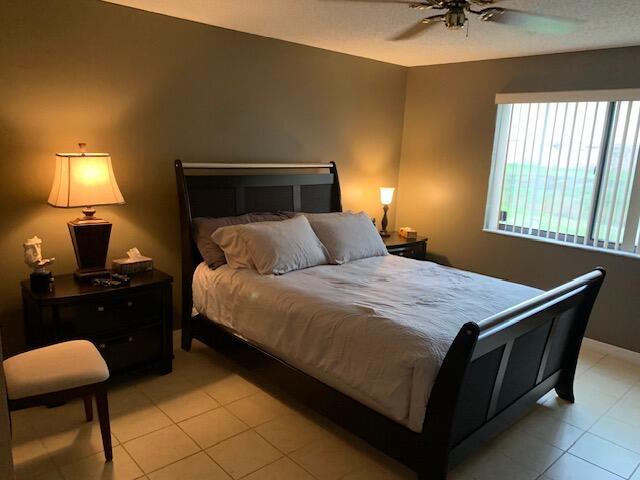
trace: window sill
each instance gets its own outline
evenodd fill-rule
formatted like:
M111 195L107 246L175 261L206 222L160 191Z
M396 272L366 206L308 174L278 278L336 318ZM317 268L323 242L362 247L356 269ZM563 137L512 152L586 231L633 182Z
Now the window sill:
M637 260L640 260L640 254L594 247L586 245L575 244L542 237L538 237L501 230L487 228L483 228L483 232L494 234L511 237L515 237L528 240L551 244L559 246L585 250L593 252L625 257Z

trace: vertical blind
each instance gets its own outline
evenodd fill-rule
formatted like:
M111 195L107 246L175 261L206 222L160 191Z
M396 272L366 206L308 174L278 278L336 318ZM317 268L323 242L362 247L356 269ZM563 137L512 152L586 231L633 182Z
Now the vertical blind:
M558 241L637 253L640 233L640 178L638 157L640 149L640 101L630 100L605 101L601 100L583 101L576 98L576 101L501 103L498 107L491 176L485 224L485 228Z

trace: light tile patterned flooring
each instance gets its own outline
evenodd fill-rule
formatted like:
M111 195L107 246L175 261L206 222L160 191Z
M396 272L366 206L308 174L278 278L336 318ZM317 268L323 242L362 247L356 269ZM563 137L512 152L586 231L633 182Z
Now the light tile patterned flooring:
M338 427L315 415L278 392L263 390L253 383L249 375L203 344L196 342L190 354L176 348L173 374L161 377L150 374L112 388L110 392L114 461L105 465L97 421L84 423L82 403L76 401L54 409L37 408L14 413L14 454L18 480L120 480L147 479L154 480L245 479L250 480L413 479L415 474ZM576 390L577 402L572 405L557 398L553 392L547 395L528 416L450 473L451 480L601 480L640 479L640 366L584 348L580 357Z

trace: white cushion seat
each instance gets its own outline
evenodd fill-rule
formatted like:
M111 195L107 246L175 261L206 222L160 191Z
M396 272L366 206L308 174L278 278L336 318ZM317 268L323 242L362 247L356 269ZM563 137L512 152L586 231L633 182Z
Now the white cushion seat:
M60 391L97 383L107 380L109 376L109 370L103 358L91 342L84 340L75 340L44 347L30 351L11 357L3 362L5 373L8 398L12 400Z

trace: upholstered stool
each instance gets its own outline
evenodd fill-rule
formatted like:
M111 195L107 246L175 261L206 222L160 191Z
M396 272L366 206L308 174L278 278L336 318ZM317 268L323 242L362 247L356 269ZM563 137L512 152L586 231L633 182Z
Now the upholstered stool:
M103 358L90 341L76 340L57 344L33 350L11 357L3 362L10 411L18 410L35 406L63 402L80 397L84 398L85 415L88 422L93 420L92 398L95 396L106 460L112 460L112 451L106 383L109 376L109 370Z

